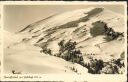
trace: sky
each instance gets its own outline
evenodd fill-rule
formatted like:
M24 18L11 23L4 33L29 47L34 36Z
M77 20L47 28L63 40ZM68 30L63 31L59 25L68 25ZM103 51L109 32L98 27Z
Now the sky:
M112 11L117 13L124 14L124 7L121 5L99 5L101 6L97 5L99 6L95 5L8 5L4 6L4 29L10 32L16 32L24 28L28 25L35 22L43 19L54 14L61 13L68 11L79 9L85 9L89 7L103 7L107 9L112 10Z

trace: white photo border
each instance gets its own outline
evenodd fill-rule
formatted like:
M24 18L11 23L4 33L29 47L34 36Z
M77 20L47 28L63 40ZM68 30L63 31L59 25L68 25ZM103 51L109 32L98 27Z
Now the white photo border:
M123 20L125 20L125 46L124 44L125 48L125 70L126 70L124 74L101 74L99 75L91 74L87 76L83 75L78 75L56 74L25 74L21 75L13 74L5 74L3 73L3 69L1 69L1 81L69 81L69 82L73 81L77 81L92 82L123 82L127 81L127 8L127 2L123 1L115 2L117 1L112 1L108 2L104 1L96 2L80 1L69 2L61 1L2 1L1 3L0 1L0 5L4 6L7 5L79 5L77 4L82 5L90 4L93 5L93 4L100 5L105 5L103 4L110 5L123 5L125 10L125 15L124 19L125 17L126 19ZM5 27L3 27L4 22L3 17L3 6L2 8L2 12L1 16L2 22L2 29ZM3 68L3 51L2 54L2 58L1 62L2 64L1 68ZM6 78L5 80L5 76L11 78ZM21 78L25 76L26 76L26 78ZM3 34L2 35L3 37ZM35 78L32 78L33 77Z

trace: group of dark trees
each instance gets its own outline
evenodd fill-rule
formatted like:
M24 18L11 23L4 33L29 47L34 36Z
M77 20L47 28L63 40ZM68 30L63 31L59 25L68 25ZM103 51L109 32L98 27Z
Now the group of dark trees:
M103 60L91 59L90 62L91 63L87 63L84 65L87 69L88 67L88 72L94 74L100 74L100 70L102 70L104 62L103 61Z
M121 69L124 69L124 60L119 58L120 59L114 59L108 62L105 62L104 64L104 68L102 68L101 72L100 70L101 73L110 74L123 74L124 70Z
M42 52L46 54L52 55L52 54L51 50L46 47L44 48L39 52L43 53Z
M88 72L94 74L104 74L102 73L107 74L120 74L124 72L123 70L120 70L124 68L124 64L123 59L118 58L120 59L113 59L109 61L105 62L103 60L99 59L93 59L93 57L90 61L90 63L87 63L84 65L87 69L88 67Z
M57 56L58 56L66 60L66 61L70 61L76 63L82 64L83 60L83 57L81 51L78 49L76 49L76 42L73 42L70 40L66 42L64 41L66 40L63 40L58 43L58 44L60 48L59 53Z
M106 23L102 21L97 21L91 24L94 26L90 29L90 32L93 37L95 37L99 35L105 35L105 38L103 38L107 41L110 41L116 39L120 36L123 36L123 33L113 31L115 30L110 27L108 27Z
M115 32L112 28L107 27L106 23L105 25L104 29L105 27L105 32L106 38L104 38L108 41L116 39L120 36L124 37L123 33L119 32Z

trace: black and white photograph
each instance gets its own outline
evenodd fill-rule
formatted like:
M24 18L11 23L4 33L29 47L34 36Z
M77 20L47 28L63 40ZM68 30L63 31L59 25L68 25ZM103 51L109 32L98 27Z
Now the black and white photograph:
M3 73L6 74L18 75L29 74L57 74L84 75L88 76L89 75L106 75L111 74L122 75L126 73L126 56L127 54L126 49L127 45L127 41L126 36L127 38L126 17L126 9L124 4L101 4L95 3L97 4L74 4L76 5L68 4L56 4L52 5L48 4L40 5L4 5L3 8Z

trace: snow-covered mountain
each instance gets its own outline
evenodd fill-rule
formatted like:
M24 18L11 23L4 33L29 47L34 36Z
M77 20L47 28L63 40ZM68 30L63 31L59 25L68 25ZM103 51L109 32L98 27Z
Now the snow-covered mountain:
M113 59L118 59L120 58L122 53L124 53L124 34L123 36L124 28L124 16L120 14L116 13L113 12L104 8L98 8L90 7L92 8L88 8L71 11L59 14L56 14L44 19L31 24L26 27L18 32L16 35L20 35L20 41L15 46L22 44L33 45L41 48L42 49L48 49L50 50L52 55L58 55L56 54L60 53L60 47L58 44L62 41L64 40L66 42L71 41L76 43L76 44L75 48L81 52L85 64L86 61L86 63L90 62L89 56L90 57L92 57L98 60L100 59L104 61L105 62L107 62ZM103 28L104 31L102 32L99 29L97 32L94 32L98 35L94 36L90 30L96 27ZM113 29L108 31L109 34L105 34L105 27L107 27L107 29ZM106 36L107 36L112 40L108 41L104 38L106 38ZM114 35L110 32L114 32L115 33ZM117 38L113 38L111 39L111 36ZM118 36L118 34L120 35L122 36ZM100 34L99 34L100 32L102 33Z
M113 54L117 54L115 55L122 53L124 49L123 50L123 46L124 46L122 41L115 40L110 42L105 43L104 36L100 35L96 37L92 37L90 33L90 28L93 28L92 22L93 23L97 21L102 21L106 23L108 27L110 27L116 31L117 32L124 32L124 23L123 16L119 14L112 12L112 11L101 8L90 8L86 9L81 9L64 13L58 15L54 15L45 19L29 25L25 28L20 31L20 32L28 36L24 38L30 42L30 43L38 45L42 47L47 45L53 52L57 52L58 47L57 49L58 44L61 40L65 40L67 41L71 39L72 40L77 42L78 43L77 46L82 52L83 53L87 53L104 54L110 53ZM102 50L101 50L97 47L95 45L99 44L99 47L100 45ZM119 47L116 46L120 46L120 50ZM116 50L119 49L118 51ZM91 39L88 39L89 38ZM89 40L86 40L87 39ZM108 47L109 46L111 47Z

